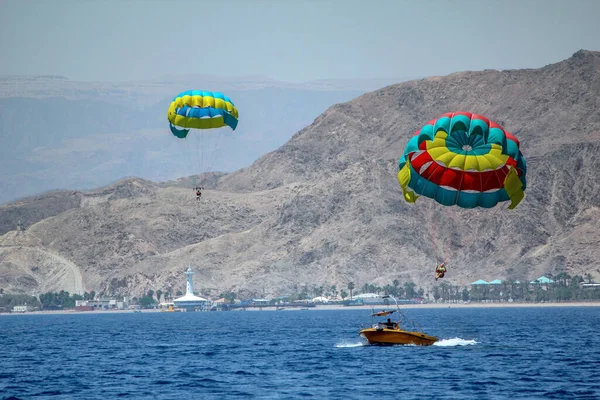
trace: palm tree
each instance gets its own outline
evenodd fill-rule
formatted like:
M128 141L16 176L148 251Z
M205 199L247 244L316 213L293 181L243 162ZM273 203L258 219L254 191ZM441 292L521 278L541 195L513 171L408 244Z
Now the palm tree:
M396 297L399 298L404 298L405 292L403 288L402 287L398 287L396 291Z
M355 284L353 282L349 282L347 288L349 289L350 293L350 300L352 300L352 295L354 287L355 289Z
M394 289L394 287L389 284L388 284L383 287L384 293L384 294L393 295Z
M414 283L410 282L406 282L404 285L406 298L409 299L415 297L414 294L414 289L416 285Z
M330 289L331 293L334 298L337 298L338 291L336 285L332 285Z
M559 282L559 286L567 286L566 281L571 278L570 277L568 273L564 272L561 272L557 274L554 279Z
M324 290L323 286L319 286L318 288L315 288L315 297L321 297L323 295L324 291Z
M470 296L469 292L465 286L462 291L462 300L464 301L468 301L470 300Z
M438 287L437 285L433 287L433 297L436 302L441 296L439 292L439 285Z
M365 283L362 288L362 293L368 293L370 292L369 288L370 290L370 285L367 283Z
M452 291L452 285L446 282L442 282L439 286L441 290L441 296L442 300L446 301L450 299L451 289Z

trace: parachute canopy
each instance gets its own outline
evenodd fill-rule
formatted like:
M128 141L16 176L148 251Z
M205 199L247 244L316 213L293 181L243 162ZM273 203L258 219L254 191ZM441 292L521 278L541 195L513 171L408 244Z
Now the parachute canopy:
M457 112L444 114L428 123L415 133L409 141L399 162L398 177L406 202L414 203L420 195L431 198L445 206L455 205L465 208L483 207L488 208L494 207L498 202L510 201L510 209L515 208L523 198L526 185L526 161L521 153L519 140L496 123L483 116L466 112Z
M188 90L177 95L170 104L168 111L168 119L170 123L171 132L178 138L185 138L189 132L190 128L199 129L208 129L229 126L232 130L236 129L238 122L238 110L234 105L230 98L219 92L213 92L193 90Z

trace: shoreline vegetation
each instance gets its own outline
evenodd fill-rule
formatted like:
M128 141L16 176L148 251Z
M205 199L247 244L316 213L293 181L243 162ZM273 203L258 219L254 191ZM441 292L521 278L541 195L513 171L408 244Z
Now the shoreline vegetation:
M455 308L533 308L556 307L600 307L600 301L593 301L587 302L577 301L575 302L545 302L541 303L513 302L492 302L488 303L480 302L458 303L434 303L412 304L404 304L399 307L402 309L432 309ZM389 305L378 304L374 305L355 305L347 306L335 304L330 305L326 304L319 304L314 307L306 308L278 306L252 307L235 309L227 312L248 311L291 311L356 310L363 310L368 311L372 309L377 310L385 309L392 307ZM112 309L108 310L80 311L73 309L67 310L55 310L19 312L6 312L0 313L0 316L13 315L49 315L72 314L105 314L144 313L169 312L169 311L162 309L124 310L116 310Z
M239 293L230 291L222 292L218 297L194 306L199 311L214 311L264 309L287 310L297 308L339 309L341 307L371 307L376 304L385 304L384 298L388 296L398 300L407 308L415 305L419 307L517 307L554 304L600 303L600 284L593 281L591 275L581 276L571 276L564 271L550 277L542 276L533 281L495 280L488 282L481 279L464 288L444 281L427 291L412 282L402 282L396 279L382 287L366 283L359 289L353 281L347 284L348 293L344 288L338 290L338 285L307 286L309 285L294 286L291 293L275 298L264 298L265 294L250 298L248 293L239 297ZM121 296L108 298L106 293L93 291L80 294L71 294L67 291L42 293L38 296L5 293L0 287L0 313L7 312L59 311L72 312L119 310L148 310L169 308L165 311L179 311L175 303L183 296L183 292L178 290L173 296L172 289L160 290L149 290L140 297ZM188 287L193 287L193 282L188 282ZM195 296L199 296L198 292L193 292Z

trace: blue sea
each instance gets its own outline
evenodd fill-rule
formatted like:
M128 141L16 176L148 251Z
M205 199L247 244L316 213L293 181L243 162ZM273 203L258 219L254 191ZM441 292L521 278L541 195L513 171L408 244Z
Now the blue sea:
M112 313L48 315L0 315L0 398L34 399L296 399L300 398L343 399L600 399L600 307L548 307L544 308L480 308L408 309L404 314L418 321L426 333L440 337L440 341L432 346L368 346L358 334L361 324L371 324L370 310L242 311L190 313Z

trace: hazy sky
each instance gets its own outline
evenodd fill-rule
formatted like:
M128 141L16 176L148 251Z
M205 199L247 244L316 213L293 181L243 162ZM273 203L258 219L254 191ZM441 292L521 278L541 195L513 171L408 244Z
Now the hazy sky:
M470 70L539 67L568 58L579 49L600 50L600 0L411 0L230 0L198 1L64 0L0 0L0 74L58 74L77 80L127 80L150 79L165 75L194 73L227 76L260 75L293 82L334 78L413 77L445 74L457 71Z

